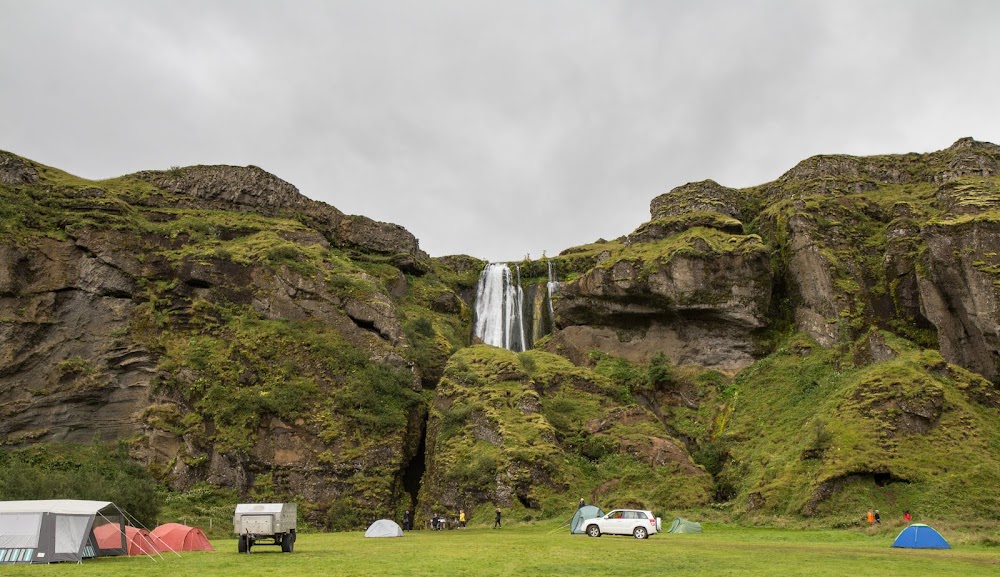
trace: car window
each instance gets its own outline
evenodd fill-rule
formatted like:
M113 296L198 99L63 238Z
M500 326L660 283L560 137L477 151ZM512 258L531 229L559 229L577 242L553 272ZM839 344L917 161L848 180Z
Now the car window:
M646 519L648 518L645 512L640 511L636 511L638 512L635 512L635 518L640 519Z
M624 517L622 518L629 519L636 519L636 515L634 511L629 511L624 513Z

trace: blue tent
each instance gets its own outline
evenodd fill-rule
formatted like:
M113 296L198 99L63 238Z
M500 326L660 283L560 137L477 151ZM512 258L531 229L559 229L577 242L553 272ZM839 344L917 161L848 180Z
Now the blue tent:
M891 547L914 548L949 549L951 548L947 542L936 530L929 526L924 524L912 524L902 530L893 543Z
M578 509L571 520L570 527L571 534L584 534L585 532L584 521L594 518L601 517L606 513L598 507L591 505L586 505Z

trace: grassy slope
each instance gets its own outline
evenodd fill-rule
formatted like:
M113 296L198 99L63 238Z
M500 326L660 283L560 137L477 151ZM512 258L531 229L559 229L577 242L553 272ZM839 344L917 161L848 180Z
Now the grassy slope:
M494 530L475 525L468 530L439 532L424 531L410 532L400 539L365 539L361 532L301 535L292 554L281 554L276 547L258 547L252 555L238 555L235 539L213 541L217 551L167 555L155 562L147 557L96 559L79 564L4 567L4 575L60 575L115 577L141 573L148 577L189 576L236 577L249 573L278 577L322 574L344 576L392 575L481 576L522 575L542 576L587 575L603 576L620 574L623 562L631 575L656 574L671 571L693 576L706 575L770 576L875 574L912 576L961 575L969 577L995 575L1000 557L994 548L954 545L952 550L907 550L890 548L895 529L869 535L860 531L807 531L772 529L751 529L709 525L702 535L656 535L645 541L622 537L589 538L581 535L573 536L554 524L540 524L532 527L510 526Z
M839 368L834 352L814 345L804 337L796 337L786 346L737 377L728 395L735 410L725 434L733 459L726 472L742 490L737 503L745 505L749 492L759 492L767 501L762 510L781 515L800 515L821 483L843 477L843 482L815 511L836 524L855 524L868 507L879 508L888 515L898 515L904 510L918 511L927 518L974 519L1000 519L1000 502L994 489L1000 482L1000 463L994 458L1000 448L1000 412L970 398L993 387L979 377L944 363L937 352L906 348L905 343L895 342L900 354L896 359L860 368ZM940 399L940 414L928 432L906 431L901 406L926 403L928 399Z
M524 496L539 503L536 511L516 507L515 518L525 519L558 516L567 503L573 503L581 496L606 508L616 506L638 506L655 509L707 502L711 483L706 474L671 462L653 466L640 452L657 438L670 438L654 417L631 403L612 380L588 369L574 366L562 357L533 350L519 354L484 345L462 349L453 357L438 388L430 428L436 431L436 467L448 472L431 481L433 493L448 501L440 492L458 491L457 500L478 505L490 491L497 476L505 470L515 486L527 483L531 490ZM483 423L496 430L501 440L497 445L476 436ZM531 483L540 471L546 481ZM526 406L537 406L537 412L522 409ZM596 425L606 418L607 425Z

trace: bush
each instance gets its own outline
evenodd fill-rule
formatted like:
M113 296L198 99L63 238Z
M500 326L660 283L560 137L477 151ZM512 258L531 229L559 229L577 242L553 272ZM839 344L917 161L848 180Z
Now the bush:
M77 499L111 501L145 525L154 527L162 502L162 491L147 469L129 458L126 446L122 442L115 445L97 443L87 446L45 444L17 450L0 450L0 500Z
M422 401L420 395L411 389L410 382L412 377L409 371L381 364L372 363L348 376L347 385L336 394L335 405L341 414L349 415L356 420L377 432L386 432L404 428L409 411Z
M658 352L653 356L647 369L648 380L650 387L654 390L662 390L668 387L673 381L673 371L668 359L662 352Z

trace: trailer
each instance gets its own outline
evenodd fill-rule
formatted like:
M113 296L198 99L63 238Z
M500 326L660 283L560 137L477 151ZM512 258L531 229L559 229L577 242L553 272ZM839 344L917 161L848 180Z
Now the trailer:
M296 519L297 511L295 503L269 503L267 504L238 504L235 509L234 520L234 531L238 536L238 552L243 553L250 553L253 545L273 545L281 547L282 552L289 553L293 551L296 535Z

